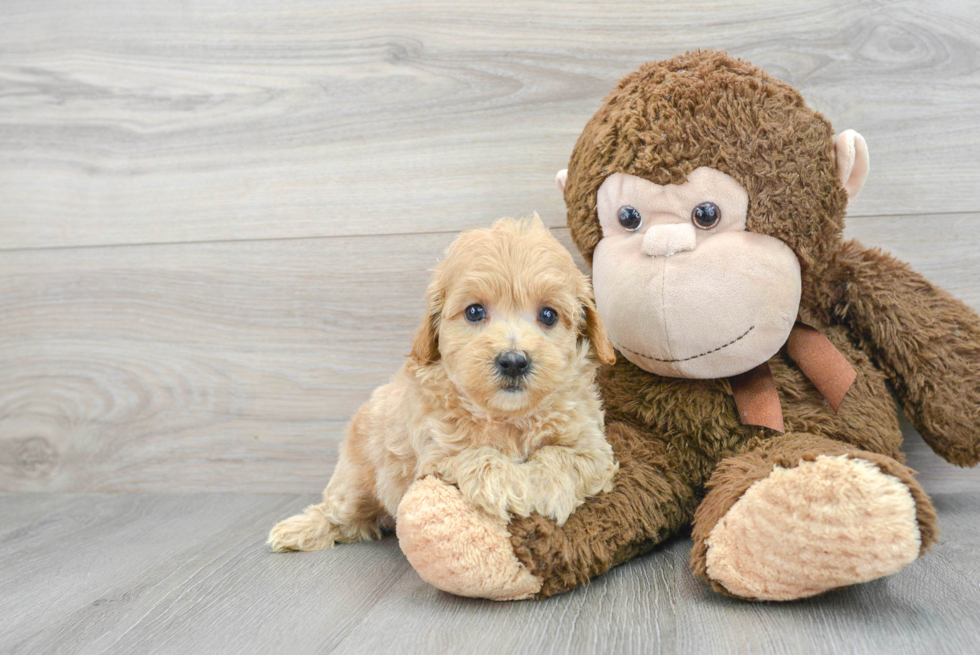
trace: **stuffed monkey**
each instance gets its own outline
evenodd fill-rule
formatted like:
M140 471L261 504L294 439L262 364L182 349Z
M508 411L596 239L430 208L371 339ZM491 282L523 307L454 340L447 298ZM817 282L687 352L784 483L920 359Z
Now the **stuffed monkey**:
M645 65L622 80L586 126L558 183L564 192L572 238L592 268L597 307L617 348L618 362L599 373L609 439L620 465L613 490L590 499L561 526L539 516L491 520L467 504L456 489L433 477L418 481L403 500L396 523L401 545L421 577L447 592L498 599L541 598L566 591L692 527L691 570L719 592L747 599L792 600L893 574L923 554L936 539L936 516L929 498L903 463L895 401L931 447L953 465L974 466L980 457L980 320L973 311L889 255L842 238L845 208L860 191L869 170L867 143L852 130L835 138L829 121L806 106L798 90L723 52L703 51Z

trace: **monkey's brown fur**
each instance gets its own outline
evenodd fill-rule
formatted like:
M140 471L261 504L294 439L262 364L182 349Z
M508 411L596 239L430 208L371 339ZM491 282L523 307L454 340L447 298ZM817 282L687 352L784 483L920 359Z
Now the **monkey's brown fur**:
M639 369L623 357L599 375L606 410L607 437L620 464L613 491L594 498L576 511L563 527L537 516L511 521L509 528L516 557L544 583L537 597L563 592L645 551L692 523L695 542L691 560L694 572L707 580L705 536L753 483L767 477L776 466L791 468L822 455L846 455L866 459L907 485L914 501L923 552L936 538L936 518L928 497L902 463L901 438L889 383L910 420L937 453L959 466L974 466L980 458L980 320L974 312L890 256L842 239L847 195L836 174L831 124L807 106L796 90L759 69L720 52L698 52L647 65L623 79L582 132L571 158L565 192L569 228L580 250L588 261L602 234L596 212L596 192L604 179L615 172L632 174L658 184L681 183L696 167L709 166L730 175L749 192L748 230L779 238L797 253L802 271L801 318L824 332L858 371L857 379L836 415L791 360L781 352L769 361L783 406L786 435L741 424L727 380L666 379Z

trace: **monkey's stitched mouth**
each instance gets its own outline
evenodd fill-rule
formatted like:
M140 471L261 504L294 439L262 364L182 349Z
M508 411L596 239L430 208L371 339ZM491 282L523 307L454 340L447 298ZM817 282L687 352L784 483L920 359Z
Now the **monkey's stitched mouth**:
M689 357L676 359L666 359L658 358L639 352L616 343L618 348L625 350L631 353L650 360L665 363L676 363L688 361L719 351L737 342L749 334L756 326L752 325L744 333L732 340L722 345L707 351Z

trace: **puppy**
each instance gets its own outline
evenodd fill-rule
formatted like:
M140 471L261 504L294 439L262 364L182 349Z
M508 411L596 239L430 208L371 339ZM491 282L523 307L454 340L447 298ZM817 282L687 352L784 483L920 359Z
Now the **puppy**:
M587 497L610 489L617 466L604 435L603 415L594 379L598 363L614 363L614 351L594 306L588 279L577 269L568 251L552 236L536 215L523 220L502 219L489 228L463 232L449 247L428 288L428 309L413 343L410 357L390 383L377 389L350 422L334 474L323 493L323 502L274 526L268 540L274 551L313 550L380 536L382 526L391 526L402 496L414 481L432 473L455 485L471 503L504 520L537 512L562 524Z

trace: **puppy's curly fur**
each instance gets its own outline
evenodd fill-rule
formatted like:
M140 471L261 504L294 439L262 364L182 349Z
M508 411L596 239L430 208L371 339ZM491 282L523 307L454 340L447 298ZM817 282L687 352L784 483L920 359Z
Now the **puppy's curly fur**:
M510 515L526 517L536 512L562 523L587 497L609 489L617 466L604 435L603 413L594 380L598 363L614 363L614 353L595 308L588 279L577 269L571 257L535 215L522 220L502 219L491 228L463 232L449 247L429 286L427 313L415 338L410 358L389 384L378 388L351 421L335 472L323 494L323 502L274 526L268 540L275 551L322 549L337 543L377 537L397 513L398 504L413 481L432 474L457 485L465 498L491 515L507 520ZM516 380L504 377L495 362L506 351L522 352L530 363L526 374ZM475 323L465 317L466 308L476 303L484 308L487 317ZM558 321L550 328L539 319L545 306L557 311Z

